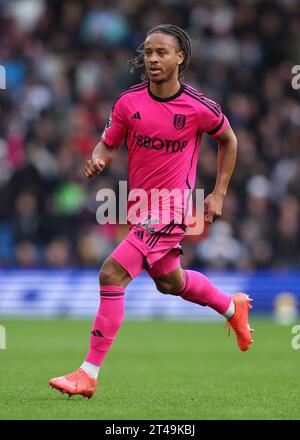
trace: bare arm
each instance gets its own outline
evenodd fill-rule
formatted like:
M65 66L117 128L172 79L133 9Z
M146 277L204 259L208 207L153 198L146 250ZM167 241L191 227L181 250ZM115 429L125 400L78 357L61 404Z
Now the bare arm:
M92 154L92 158L86 161L84 172L85 177L89 179L94 177L99 174L103 171L105 167L109 166L117 151L116 148L109 147L101 140L96 146Z
M219 217L222 213L223 204L231 177L236 163L237 147L237 139L232 129L229 125L221 135L217 136L216 139L218 143L218 163L215 187L212 193L207 196L204 202L204 218L207 223L212 223L214 217Z

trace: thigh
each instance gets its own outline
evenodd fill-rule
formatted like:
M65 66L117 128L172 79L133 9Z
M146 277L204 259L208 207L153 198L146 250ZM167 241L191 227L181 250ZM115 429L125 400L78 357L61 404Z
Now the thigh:
M116 285L126 287L131 280L132 279L130 275L126 269L122 266L110 255L103 263L101 267L100 274L100 285Z
M184 280L183 271L180 264L180 251L173 249L153 265L152 269L148 272L151 277L155 283L158 290L163 293L177 294L181 289L183 285Z
M111 254L111 257L115 260L125 269L133 280L136 277L145 270L144 257L143 253L135 246L131 243L125 239L124 239Z
M153 264L152 268L148 271L149 275L154 279L163 277L181 267L180 257L181 249L177 248L178 249L172 249L161 258Z
M184 283L184 279L183 270L180 266L173 271L167 274L160 277L154 278L153 279L156 285L157 290L162 293L168 294L179 295L181 290L182 290Z

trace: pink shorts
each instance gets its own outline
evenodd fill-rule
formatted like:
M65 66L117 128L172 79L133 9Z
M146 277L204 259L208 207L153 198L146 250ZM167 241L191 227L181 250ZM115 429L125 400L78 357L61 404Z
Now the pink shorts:
M117 247L111 255L129 274L133 279L146 269L152 278L157 278L171 272L180 266L180 256L183 252L180 243L186 234L180 226L174 225L168 225L154 233L149 233L143 226L139 226L134 225L126 237Z

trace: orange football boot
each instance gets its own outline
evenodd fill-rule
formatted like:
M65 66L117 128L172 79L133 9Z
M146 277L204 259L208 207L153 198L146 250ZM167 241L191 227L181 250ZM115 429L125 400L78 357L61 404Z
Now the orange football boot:
M83 369L80 368L75 371L64 376L54 378L49 381L49 385L54 388L63 393L67 393L70 397L78 394L83 396L87 398L91 398L96 392L96 388L98 381L94 379L86 373Z
M231 326L234 331L236 335L238 345L241 351L247 351L251 343L254 342L250 334L255 330L249 326L248 319L249 310L253 307L251 304L252 300L249 296L243 293L237 293L231 297L235 305L235 312L233 316L229 319L227 321L225 328L229 326ZM228 335L230 335L230 327L229 327L229 331Z

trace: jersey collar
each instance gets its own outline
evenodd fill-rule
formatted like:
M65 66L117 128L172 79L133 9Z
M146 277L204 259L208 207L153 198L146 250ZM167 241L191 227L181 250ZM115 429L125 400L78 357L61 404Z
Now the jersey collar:
M184 86L181 82L180 84L180 88L177 93L169 97L163 98L158 97L153 94L150 89L150 83L149 81L148 88L148 93L152 99L153 99L160 102L168 102L173 100L180 96L183 92L184 88Z

